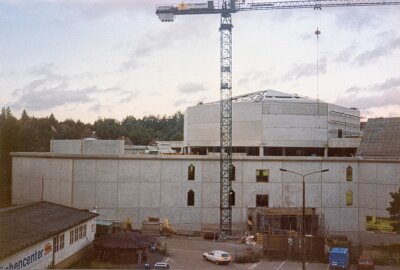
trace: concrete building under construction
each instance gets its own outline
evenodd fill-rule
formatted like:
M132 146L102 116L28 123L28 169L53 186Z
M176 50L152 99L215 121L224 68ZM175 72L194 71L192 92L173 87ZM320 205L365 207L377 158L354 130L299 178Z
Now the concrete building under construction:
M382 157L363 154L357 156L357 148L368 147L369 126L374 120L368 121L363 139L360 139L360 111L293 95L268 90L234 98L233 109L233 158L231 199L233 231L248 231L248 222L254 208L284 211L288 220L275 218L273 228L298 230L298 209L302 204L302 180L300 176L283 172L281 168L303 174L329 168L329 172L313 174L306 178L306 211L309 222L318 224L320 233L345 234L355 243L391 243L400 241L400 236L390 233L378 233L369 231L367 227L369 221L376 217L388 218L389 192L395 192L400 185L400 158L395 155ZM123 141L53 141L51 153L13 153L13 168L12 199L14 204L44 200L82 209L97 207L102 220L132 219L135 228L148 216L165 217L178 229L202 230L217 229L219 222L219 138L218 103L208 103L188 108L185 114L184 137L183 147L186 154L164 155L134 155L124 153ZM390 119L383 123L385 127L395 120ZM392 127L389 132L397 132Z

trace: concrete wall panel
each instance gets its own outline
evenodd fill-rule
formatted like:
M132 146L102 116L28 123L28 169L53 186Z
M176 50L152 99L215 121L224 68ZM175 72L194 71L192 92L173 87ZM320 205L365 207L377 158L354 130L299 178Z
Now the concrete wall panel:
M357 216L358 218L358 209L353 207L349 208L341 208L340 211L340 217L338 221L340 222L340 230L343 231L350 231L357 232L358 228L358 222L356 218Z
M96 168L97 164L96 160L92 159L76 159L78 160L74 160L74 181L78 182L83 181L94 181L96 178Z
M299 184L291 183L290 184L284 183L282 186L282 195L283 199L282 204L283 207L298 207L302 205L302 185L300 182Z
M367 208L374 209L377 207L377 201L376 203L377 197L377 186L374 184L364 184L359 186L359 207L363 208Z
M203 175L202 181L205 182L210 182L219 183L220 181L219 167L219 163L218 163L214 161L204 161L203 164L203 168L202 177ZM185 166L185 171L187 174L187 169ZM187 179L187 177L185 174L184 179Z
M338 221L338 219L340 216L340 208L324 208L323 213L324 213L325 225L326 228L329 233L334 234L335 231L340 231L341 229L340 221Z
M182 165L180 161L165 161L161 163L161 181L162 183L169 182L174 182L178 183L182 182L182 176L181 178L182 172Z
M339 185L335 184L323 184L322 187L322 203L323 207L340 207L341 203L341 198L340 194L341 190Z
M376 183L377 175L377 164L373 163L360 163L359 166L359 181L363 183Z
M106 208L117 208L118 202L118 193L117 184L115 183L105 182L103 183L100 182L96 183L96 205L97 207Z
M202 208L200 207L187 207L181 209L181 219L182 223L194 223L201 224L202 220Z
M181 209L183 208L178 208L166 207L162 206L160 209L160 214L161 222L163 218L167 218L170 224L177 224L182 223L181 216Z
M203 183L202 188L203 192L202 193L202 207L219 207L220 203L220 184L218 183Z
M74 199L73 203L73 207L83 209L87 209L92 208L96 206L95 197L96 193L95 192L95 182L75 182L74 185L73 197Z
M186 202L187 198L185 196L184 200L182 197L182 193L178 192L181 188L180 184L178 183L162 183L161 186L161 207L176 207L174 208L182 207L186 206ZM198 195L200 194L199 192Z
M133 182L139 182L140 176L140 170L139 161L133 160L119 160L118 165L118 180L120 181Z
M161 175L161 162L158 160L141 160L140 163L140 178L142 182L147 182L160 183Z
M139 183L135 182L125 182L123 183L119 183L118 186L118 207L123 208L135 208L139 207Z
M203 208L201 211L201 223L204 224L219 224L220 211L219 206L217 209L217 207L215 208Z
M96 181L99 182L116 182L118 178L118 161L116 160L97 160L96 169Z
M392 184L392 185L396 183L396 164L392 163L389 164L379 163L376 168L377 172L377 183L388 184Z
M141 183L140 186L140 207L149 208L155 208L160 207L160 198L161 200L160 192L161 194L160 188L160 184L158 183Z

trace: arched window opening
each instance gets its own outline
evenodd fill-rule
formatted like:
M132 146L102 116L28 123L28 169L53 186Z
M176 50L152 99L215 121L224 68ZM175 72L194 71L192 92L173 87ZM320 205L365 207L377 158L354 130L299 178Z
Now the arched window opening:
M195 168L193 164L190 164L188 168L188 180L195 180Z
M346 169L346 181L352 181L353 179L353 171L351 166L349 165Z
M187 206L194 206L195 200L195 194L193 190L189 190L187 194Z
M229 193L229 202L230 206L235 206L235 194L234 190L231 189Z
M346 193L346 205L349 206L353 205L353 192L350 190L349 189Z
M232 164L230 168L229 180L231 181L235 180L235 166L233 165Z

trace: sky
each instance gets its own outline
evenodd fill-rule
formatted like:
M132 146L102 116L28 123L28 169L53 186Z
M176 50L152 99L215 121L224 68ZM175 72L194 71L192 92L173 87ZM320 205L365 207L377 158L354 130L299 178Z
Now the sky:
M53 114L58 120L71 119L92 123L101 118L114 118L121 122L126 116L169 115L200 103L219 100L219 31L220 15L201 15L177 16L174 22L162 23L155 14L156 4L175 4L180 1L156 0L0 0L0 107L9 106L13 114L19 118L24 108L30 116L43 117ZM378 117L400 117L400 6L326 8L321 10L303 9L240 12L233 15L233 96L269 89L314 98L342 106L359 108L363 119ZM318 41L314 33L317 28L321 31ZM206 2L205 0L183 2ZM317 58L319 72L317 77Z

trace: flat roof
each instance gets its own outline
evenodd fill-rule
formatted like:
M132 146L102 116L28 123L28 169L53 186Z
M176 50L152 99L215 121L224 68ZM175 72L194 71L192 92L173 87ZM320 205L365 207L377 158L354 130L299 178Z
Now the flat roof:
M0 210L0 260L6 257L58 234L94 218L98 216L98 214L48 202L43 201L23 206L6 208Z

